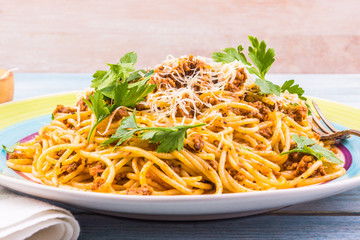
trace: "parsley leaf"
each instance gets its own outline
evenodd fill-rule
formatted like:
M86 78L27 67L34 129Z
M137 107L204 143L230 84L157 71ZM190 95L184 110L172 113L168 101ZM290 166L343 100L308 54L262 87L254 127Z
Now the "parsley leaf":
M267 81L268 80L257 78L259 79L256 79L255 83L260 89L261 94L274 94L278 96L280 96L280 86L277 85L272 83L273 82Z
M240 61L246 65L251 65L247 60L243 52L242 52L244 48L240 45L239 45L237 49L237 50L234 48L229 48L223 49L223 52L216 52L212 53L212 57L215 62L229 63L234 61L236 60Z
M134 52L130 52L126 54L120 59L120 63L126 63L135 64L137 61L137 54Z
M248 50L250 59L251 59L254 64L258 69L259 75L258 75L261 79L265 79L265 75L268 71L275 60L274 55L275 57L275 52L273 48L266 49L266 43L262 40L259 44L258 38L250 36L248 37L252 45L253 46L249 46Z
M187 129L205 125L206 124L190 125L185 126L165 127L139 127L136 122L135 115L135 110L132 115L127 117L123 119L120 125L115 134L114 134L106 141L101 146L105 146L118 140L116 147L123 143L123 142L132 138L137 131L142 133L138 136L145 140L149 140L150 143L158 143L157 152L170 152L183 149L184 145L184 140L187 136Z
M280 156L294 152L299 152L312 155L316 157L316 158L320 160L324 158L329 161L338 164L343 163L333 152L317 144L313 140L303 136L300 136L296 134L292 135L292 137L293 141L294 140L297 145L297 147L287 152L281 153Z
M266 49L266 43L262 40L259 44L259 41L256 37L248 36L252 46L248 47L249 56L256 68L252 66L247 68L250 74L254 74L259 77L254 83L259 87L261 94L274 94L280 97L281 87L265 79L265 75L268 71L275 60L275 53L274 49L270 48Z
M126 93L123 95L117 95L116 98L120 98L118 100L120 104L120 106L133 107L140 102L143 101L145 96L146 96L154 90L156 86L156 84L147 84L147 80L145 79L141 81L133 84L128 85L128 84L129 83L125 82L120 83L120 86L127 89Z
M115 64L107 64L110 68L108 71L98 70L93 76L91 87L95 88L95 90L101 90L104 95L108 97L112 97L110 89L117 85L116 84L122 80L126 80L130 77L131 73L135 71L134 65L137 60L137 54L133 52L129 52L121 58L119 63Z
M119 142L115 145L117 146L121 144L125 141L131 138L132 138L133 135L137 130L139 128L136 122L135 115L135 110L134 113L130 116L124 118L121 122L119 127L115 133L107 140L100 145L105 146L112 143L116 141L118 141ZM130 128L133 130L128 130Z
M153 75L154 71L155 70L151 70L147 72L144 70L138 70L130 74L128 78L127 79L128 82L131 82L142 78L143 76L144 78L145 79L151 79L149 78Z
M299 86L298 84L294 85L295 80L287 80L281 87L281 92L283 92L287 91L292 94L297 94L299 98L303 100L308 100L303 96L304 92L304 89L300 87Z
M343 163L335 154L335 153L319 145L314 145L310 148L315 151L322 155L324 158L330 161L338 164Z
M89 95L89 96L90 101L83 99L83 100L88 106L95 115L96 119L96 122L91 129L89 133L87 141L88 140L89 141L92 134L97 125L102 121L108 116L110 115L110 112L108 107L105 101L104 102L104 98L103 94L99 91L95 91L93 95Z
M109 87L103 90L102 92L106 91L106 94L103 94L113 100L113 105L109 108L111 112L120 106L133 107L139 103L139 102L143 101L145 97L155 89L156 84L147 84L148 79L144 79L132 84L127 83L129 82L124 81L118 84L114 87Z
M52 112L51 119L54 120L55 120L55 117L53 113Z
M151 135L147 134L148 135L142 135L142 139L149 139L150 144L151 143L159 143L158 147L157 152L172 152L176 150L179 151L184 148L184 140L187 136L187 130L189 126L182 126L178 128L174 128L173 131L155 130L157 131L153 130L152 131ZM190 126L190 127L194 127L195 126Z
M2 145L3 150L7 152L8 153L13 153L15 150L16 146L17 146L21 143L19 142L18 142L14 144L8 147L7 147L4 145Z
M293 133L292 138L295 142L297 144L297 148L302 149L300 148L304 148L304 146L311 145L315 144L315 141L306 137L302 136L299 136L298 134L294 134Z

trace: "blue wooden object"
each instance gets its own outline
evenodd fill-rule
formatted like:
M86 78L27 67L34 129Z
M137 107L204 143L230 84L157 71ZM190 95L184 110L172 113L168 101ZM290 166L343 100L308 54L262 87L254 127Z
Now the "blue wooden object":
M325 199L297 205L260 215L242 218L223 220L195 222L168 222L136 220L107 216L94 213L62 204L54 203L71 211L79 222L81 227L80 239L237 239L241 238L250 239L360 239L360 188L345 193ZM270 75L270 79L279 83L289 79L295 79L305 90L307 95L328 99L355 106L360 108L360 74L343 75L285 74ZM51 74L17 73L15 77L15 100L61 92L79 90L89 87L91 79L91 74Z

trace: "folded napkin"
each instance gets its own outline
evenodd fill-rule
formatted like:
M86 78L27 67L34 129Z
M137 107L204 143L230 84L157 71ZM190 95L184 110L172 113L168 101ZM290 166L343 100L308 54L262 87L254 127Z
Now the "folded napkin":
M25 239L30 239L45 240L50 239L54 240L61 239L78 239L80 228L78 223L70 212L66 210L50 204L26 197L20 196L0 186L0 239L12 240Z

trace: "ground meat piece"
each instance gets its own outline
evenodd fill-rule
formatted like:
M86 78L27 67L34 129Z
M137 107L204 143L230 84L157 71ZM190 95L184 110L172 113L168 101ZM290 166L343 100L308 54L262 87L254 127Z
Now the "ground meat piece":
M257 151L264 151L268 148L263 144L259 144L257 145L256 145L254 149Z
M87 105L84 101L84 99L81 99L75 104L80 107L80 111L86 111L88 110L88 106ZM90 100L88 97L85 99L89 101Z
M192 137L191 138L194 143L194 150L196 150L198 152L202 151L204 146L203 136L199 134L194 134L190 136Z
M89 174L93 176L97 176L101 174L105 169L105 165L102 163L99 162L97 163L91 167L89 169Z
M66 150L60 150L55 154L59 157L60 157L64 154Z
M81 163L81 161L77 162L74 162L70 164L63 165L61 169L65 172L70 173L76 170L77 168Z
M214 160L206 160L211 167L215 170L219 169L218 168L218 162Z
M285 170L295 170L297 167L299 162L304 155L303 153L296 152L294 153L289 154L289 158L288 159L284 164L283 166ZM291 149L296 148L292 144Z
M69 113L74 114L77 110L73 108L69 107L66 107L62 105L57 105L57 106L53 112L54 116L55 115L58 113Z
M102 185L105 183L105 179L104 179L100 177L96 177L93 182L92 187L91 185L91 190L96 190Z
M249 105L250 105L260 110L259 111L259 112L248 111L248 110L237 108L231 108L230 110L237 115L245 116L247 118L257 118L261 121L265 121L268 120L268 114L272 111L269 106L264 103L260 101L255 101L257 102L249 103Z
M337 148L335 147L331 147L331 149L330 149L333 153L337 154L339 152Z
M152 195L153 191L153 188L149 186L145 185L139 188L134 188L126 190L126 194L129 195Z
M224 145L222 143L220 146L220 141L216 140L212 142L214 143L213 144L220 149L223 149Z
M285 170L295 170L297 168L298 164L299 163L295 163L290 161L286 161L283 166Z
M305 172L307 169L311 167L315 160L314 156L306 155L304 153L300 153L296 152L290 154L288 159L284 164L283 166L285 170L295 170L295 175L298 176Z
M212 104L210 105L215 105L219 103L217 102L219 102L217 98L210 96L208 96L204 98L203 101L203 102L208 103Z
M136 110L140 111L146 109L146 106L144 104L140 103L136 105Z
M166 164L173 170L175 170L173 171L179 175L181 170L181 165L179 164L177 164L169 160L165 160Z
M282 175L281 173L275 170L272 170L275 177L278 178Z
M128 172L120 172L115 175L115 179L118 184L120 184L121 181L125 179Z
M295 107L285 108L283 110L284 113L286 114L295 121L299 123L303 122L307 117L308 111L307 107L304 105L296 105Z
M320 166L315 172L313 175L315 175L313 176L319 175L323 176L327 174L326 173L323 167L324 166Z
M260 101L257 101L253 103L249 103L249 104L258 109L259 109L259 111L258 113L254 113L256 118L261 119L259 120L266 121L268 118L268 113L272 112L271 111L269 107L267 105Z
M28 157L23 153L19 151L14 151L13 153L9 153L9 159L23 159Z
M127 109L124 107L120 107L122 108L119 108L116 112L114 116L114 120L116 120L117 121L122 119L123 118L128 116L129 115Z
M236 72L236 75L234 81L228 83L226 87L225 86L225 90L228 90L232 92L240 91L242 87L243 87L245 82L247 78L246 74L244 70L244 67Z
M266 128L260 129L258 132L259 134L268 139L269 138L273 135L273 132L272 127L268 127Z
M314 159L312 156L305 156L301 158L300 162L299 162L297 167L296 170L295 174L298 176L305 172L308 168L312 166L312 163Z
M244 180L245 178L245 176L239 172L235 170L231 170L229 171L231 176L237 181L240 182Z
M183 116L189 117L193 117L194 115L193 106L189 103L191 102L187 102L184 108L185 108L186 112L181 108L179 107L181 106L177 106L176 118L177 117L185 117Z

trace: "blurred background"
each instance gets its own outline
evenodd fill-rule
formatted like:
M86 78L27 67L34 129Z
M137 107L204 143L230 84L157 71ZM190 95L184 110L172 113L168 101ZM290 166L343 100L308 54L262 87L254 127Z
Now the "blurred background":
M359 73L360 65L360 0L354 0L304 0L300 1L280 0L257 1L175 0L171 1L165 0L139 1L132 0L112 1L89 0L85 1L37 0L0 0L0 66L7 69L15 67L19 68L18 72L91 73L106 67L105 62L116 62L125 52L134 51L138 53L138 67L154 66L170 54L176 57L188 54L210 56L213 51L240 44L248 46L247 36L252 35L265 40L268 45L276 49L276 62L271 69L271 73Z

